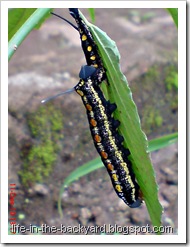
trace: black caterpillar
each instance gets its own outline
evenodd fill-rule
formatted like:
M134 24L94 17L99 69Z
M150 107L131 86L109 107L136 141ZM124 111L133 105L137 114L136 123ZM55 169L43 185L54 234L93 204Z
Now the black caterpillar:
M104 70L105 70L103 64L102 60L98 52L98 48L88 27L80 16L79 12L77 8L70 8L69 10L71 15L75 20L77 24L78 30L80 35L81 43L82 48L84 52L87 64L87 65L92 66L96 68L100 68Z
M101 157L102 161L107 169L111 179L114 188L117 194L128 206L132 208L139 207L142 201L139 197L139 187L135 180L135 177L131 167L131 163L128 158L129 151L123 147L122 143L124 139L119 134L117 130L120 123L112 117L112 114L116 108L116 104L112 104L106 100L99 86L102 81L103 76L101 70L102 69L96 69L91 66L83 66L80 72L79 77L81 78L79 82L75 87L76 92L81 96L84 105L86 109L92 137L96 148Z
M79 31L83 50L87 61L87 65L82 67L79 74L80 80L78 84L74 88L77 93L81 96L84 105L86 109L92 137L96 148L109 174L114 188L118 196L131 208L140 207L142 200L139 194L139 186L135 180L134 174L132 170L132 165L128 157L130 153L128 149L125 149L122 143L125 139L118 133L117 129L121 123L112 117L112 113L116 110L117 107L115 103L112 104L106 100L99 86L99 84L106 79L105 69L100 56L99 55L97 46L88 28L82 19L79 14L78 9L69 9L72 16L75 18L78 28L74 27ZM44 102L57 96L48 98ZM57 95L64 94L61 93Z

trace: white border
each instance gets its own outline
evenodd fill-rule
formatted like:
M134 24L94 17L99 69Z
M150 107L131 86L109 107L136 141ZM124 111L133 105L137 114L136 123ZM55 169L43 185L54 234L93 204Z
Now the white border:
M75 1L52 1L54 2L48 1L2 1L2 7L9 8L53 8L65 8L69 8L73 7L82 8L177 8L182 7L187 2L183 1L116 1L118 2L113 1L109 1L109 5L108 6L108 1L77 1L77 5Z
M1 56L1 124L1 194L1 241L4 243L85 243L165 243L185 243L186 239L186 199L185 195L186 181L186 118L186 36L186 1L113 1L109 1L109 6L107 1L81 1L76 3L75 1L2 1L1 4ZM117 235L109 236L105 235L97 236L79 236L61 235L51 236L53 235L43 236L39 235L31 236L8 235L8 209L7 211L8 199L7 195L8 187L8 113L8 77L7 79L8 71L7 54L8 49L7 40L8 27L7 22L8 18L7 13L8 8L19 8L43 8L47 7L60 8L76 7L81 8L105 8L103 7L115 8L178 8L179 30L179 72L179 109L180 113L179 122L179 199L179 212L178 216L179 224L179 235L147 236Z

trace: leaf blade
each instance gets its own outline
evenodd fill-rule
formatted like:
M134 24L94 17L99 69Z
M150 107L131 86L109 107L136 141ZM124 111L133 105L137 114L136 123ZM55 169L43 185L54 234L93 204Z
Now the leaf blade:
M167 8L167 10L170 14L171 15L176 26L178 29L178 8Z
M135 175L143 194L143 199L145 200L150 217L153 225L157 226L161 226L161 216L163 209L159 202L158 197L158 187L156 183L154 170L147 150L148 148L148 144L147 139L144 133L141 129L140 122L136 106L132 98L132 93L129 88L128 83L125 77L121 72L119 63L120 55L115 43L115 42L110 39L104 32L94 25L88 24L91 31L95 40L102 58L106 71L110 85L108 88L108 93L110 101L116 103L117 108L114 114L115 119L119 119L122 124L119 128L120 133L124 136L125 142L125 147L130 149L131 155L129 158L132 162Z
M10 35L11 39L9 40L8 47L8 59L9 61L15 51L20 45L30 32L42 22L46 17L50 15L51 8L41 8L39 9L34 10L36 11L31 11L28 18L28 14L26 21L21 20L20 27L18 24L18 30L17 28L13 30L11 29Z
M178 138L178 134L177 132L172 134L171 134L163 136L164 137L157 138L149 141L149 149L148 147L149 152L152 152L158 150L162 148L164 148L176 142L177 142Z

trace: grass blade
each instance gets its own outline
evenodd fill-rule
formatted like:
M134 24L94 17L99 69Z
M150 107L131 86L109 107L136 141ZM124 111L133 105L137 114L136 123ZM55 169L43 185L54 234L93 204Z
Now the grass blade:
M162 148L164 148L176 142L177 142L178 138L178 134L177 132L169 135L166 135L162 137L154 139L150 141L149 142L149 149L148 147L149 152L152 152L158 150Z

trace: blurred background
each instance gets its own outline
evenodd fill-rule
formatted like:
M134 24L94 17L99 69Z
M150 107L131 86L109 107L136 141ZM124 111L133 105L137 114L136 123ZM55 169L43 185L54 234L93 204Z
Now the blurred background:
M16 183L16 195L15 202L18 223L27 227L31 224L39 227L43 224L60 228L60 224L67 226L75 226L79 224L87 226L107 225L130 226L136 225L143 226L147 224L151 225L145 205L135 209L130 209L117 197L105 168L100 169L81 178L69 186L62 196L63 219L58 212L57 203L61 186L69 174L78 167L98 156L92 141L84 107L79 96L74 92L58 98L44 105L40 103L42 99L73 87L78 83L80 67L86 63L82 51L78 32L68 24L52 15L44 23L39 30L32 31L15 53L9 63L9 183ZM142 126L149 140L177 131L178 108L177 95L177 30L169 13L164 9L95 9L95 24L109 35L116 43L121 55L121 68L129 83L134 100L137 105ZM156 178L159 188L159 198L164 210L162 221L164 226L173 226L173 234L177 234L178 228L177 186L178 182L177 163L177 143L150 154L156 173ZM54 9L54 12L71 21L75 24L67 9ZM87 19L91 21L88 9L80 9Z

